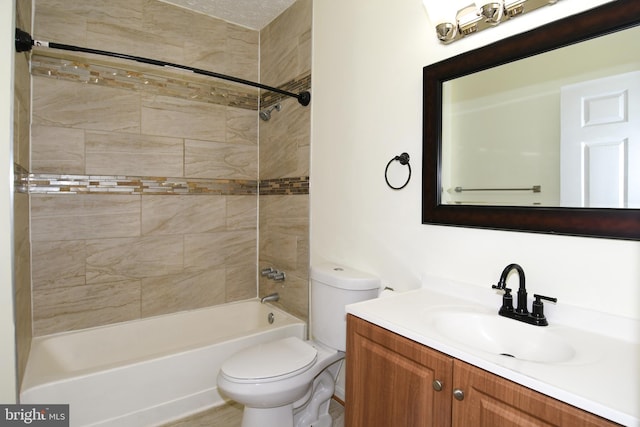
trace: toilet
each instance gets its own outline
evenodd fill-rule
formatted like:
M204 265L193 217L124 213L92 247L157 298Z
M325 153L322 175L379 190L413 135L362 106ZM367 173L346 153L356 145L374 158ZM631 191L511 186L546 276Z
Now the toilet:
M244 405L242 427L330 427L332 422L328 411L330 400L334 393L336 379L345 355L346 345L346 318L345 305L375 298L380 287L380 279L372 275L334 264L323 264L311 267L311 301L310 324L311 340L305 341L295 337L285 338L244 349L232 356L222 364L217 380L218 386L222 394Z

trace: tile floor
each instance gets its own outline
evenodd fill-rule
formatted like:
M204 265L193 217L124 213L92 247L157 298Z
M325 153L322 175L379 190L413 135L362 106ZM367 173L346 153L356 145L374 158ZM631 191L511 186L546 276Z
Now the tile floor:
M161 427L240 427L242 415L243 406L234 402L221 407L217 407L164 425ZM342 405L333 399L330 405L330 410L333 420L333 427L344 427L344 409Z

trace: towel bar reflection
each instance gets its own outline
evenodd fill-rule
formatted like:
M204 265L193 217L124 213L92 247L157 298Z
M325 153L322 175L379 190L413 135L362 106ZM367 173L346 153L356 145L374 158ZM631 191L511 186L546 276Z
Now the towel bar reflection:
M459 193L469 191L531 191L535 193L541 193L541 185L535 185L528 188L471 188L455 187L455 192Z

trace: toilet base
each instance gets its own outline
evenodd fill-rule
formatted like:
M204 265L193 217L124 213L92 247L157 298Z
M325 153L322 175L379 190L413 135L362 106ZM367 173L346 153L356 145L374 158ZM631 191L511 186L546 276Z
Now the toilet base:
M293 404L283 406L274 408L251 408L245 406L243 414L241 427L293 427Z
M291 404L273 408L253 408L245 405L241 427L331 427L333 422L329 412L330 399L334 395L335 379L342 363L334 363L314 379L312 388L306 396L298 401ZM301 406L294 409L295 404Z

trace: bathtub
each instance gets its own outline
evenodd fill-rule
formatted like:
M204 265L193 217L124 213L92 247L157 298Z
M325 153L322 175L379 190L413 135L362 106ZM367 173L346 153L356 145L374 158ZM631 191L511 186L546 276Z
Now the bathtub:
M233 353L250 345L290 336L306 337L306 323L270 305L255 300L242 302L88 329L34 338L23 381L20 396L21 403L42 404L70 404L70 426L103 426L134 427L158 425L205 409L224 404L224 400L217 390L216 378L221 365ZM273 324L268 323L269 313L273 313Z

